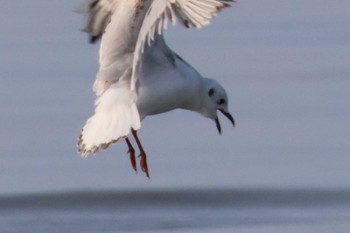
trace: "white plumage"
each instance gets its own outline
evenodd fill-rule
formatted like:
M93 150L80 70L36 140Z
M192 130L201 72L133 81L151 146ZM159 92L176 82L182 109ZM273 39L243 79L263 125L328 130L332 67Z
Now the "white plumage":
M169 48L165 43L162 32L169 21L175 24L176 18L187 27L199 28L208 24L213 17L222 9L229 6L230 0L91 0L82 8L86 15L86 22L84 30L88 32L93 42L102 35L99 63L100 67L93 88L97 96L95 107L95 113L87 122L81 132L78 142L78 151L84 156L96 152L101 148L105 149L111 144L124 137L128 141L129 151L133 151L127 138L132 130L141 152L141 169L148 174L146 158L136 133L141 125L141 120L148 115L157 114L179 108L195 111L214 120L220 133L221 127L216 113L218 109L234 123L232 116L228 112L228 103L226 93L223 87L214 80L204 78L191 66ZM135 171L137 166L132 162Z

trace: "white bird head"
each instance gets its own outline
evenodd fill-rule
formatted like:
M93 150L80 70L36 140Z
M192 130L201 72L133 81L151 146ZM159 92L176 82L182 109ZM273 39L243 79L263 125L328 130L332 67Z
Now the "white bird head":
M221 134L221 127L219 119L217 113L217 111L219 111L226 117L230 120L233 125L234 126L235 126L235 122L233 116L229 113L228 106L228 98L225 90L216 80L210 79L205 79L204 82L204 91L203 96L204 94L202 105L200 111L200 113L206 117L207 117L214 120L216 124L216 126L220 134Z

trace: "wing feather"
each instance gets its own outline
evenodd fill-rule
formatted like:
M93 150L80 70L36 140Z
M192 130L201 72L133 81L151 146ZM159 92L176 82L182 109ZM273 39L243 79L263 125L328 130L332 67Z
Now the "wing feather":
M138 37L134 53L132 74L131 81L131 90L135 89L137 82L137 75L141 66L141 58L146 42L149 47L154 37L156 32L160 35L170 20L174 25L176 22L176 17L186 28L200 28L210 23L210 20L216 16L218 12L224 8L229 7L234 0L153 0L153 1L147 12L146 16L142 24Z
M115 8L119 0L88 0L79 5L76 12L85 14L85 20L84 25L82 30L88 33L90 37L90 43L95 43L103 34L106 28L110 21Z

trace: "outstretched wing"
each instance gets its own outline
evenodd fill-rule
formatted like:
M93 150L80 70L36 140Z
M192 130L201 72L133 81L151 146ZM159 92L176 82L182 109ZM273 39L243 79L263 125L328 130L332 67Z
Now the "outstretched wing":
M171 21L174 25L176 22L176 17L186 28L200 28L205 25L209 24L210 20L216 16L223 8L229 7L234 0L153 0L144 20L141 28L139 34L135 49L133 61L133 66L131 82L131 90L135 88L137 80L137 76L141 63L141 57L146 42L147 40L148 47L154 38L155 33L162 34L163 29L167 27L168 21Z
M95 43L102 35L111 19L111 17L117 4L121 0L88 0L79 5L76 10L79 13L85 14L85 19L84 26L82 30L86 32L90 35L90 43Z

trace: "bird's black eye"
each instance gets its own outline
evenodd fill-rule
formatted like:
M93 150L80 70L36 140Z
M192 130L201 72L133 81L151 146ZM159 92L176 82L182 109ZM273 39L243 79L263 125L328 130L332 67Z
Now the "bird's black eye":
M214 88L211 88L208 93L209 96L212 96L213 95L215 91Z
M227 102L223 99L221 99L216 103L219 105L225 104Z

